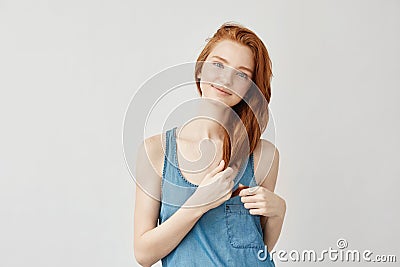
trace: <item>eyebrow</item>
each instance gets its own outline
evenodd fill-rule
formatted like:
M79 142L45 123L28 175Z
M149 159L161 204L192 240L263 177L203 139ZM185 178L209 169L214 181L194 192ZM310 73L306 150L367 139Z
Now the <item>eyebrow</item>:
M212 57L219 59L225 63L229 64L227 60L226 59L219 56L218 56L215 55L211 57L214 58ZM246 70L251 73L251 75L253 74L252 70L250 68L243 66L239 66L238 69L242 69Z

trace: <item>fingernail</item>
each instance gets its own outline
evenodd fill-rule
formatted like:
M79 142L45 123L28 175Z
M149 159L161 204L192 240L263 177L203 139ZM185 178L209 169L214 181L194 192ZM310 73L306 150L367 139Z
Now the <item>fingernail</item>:
M249 192L252 193L256 191L257 190L257 186L249 188Z

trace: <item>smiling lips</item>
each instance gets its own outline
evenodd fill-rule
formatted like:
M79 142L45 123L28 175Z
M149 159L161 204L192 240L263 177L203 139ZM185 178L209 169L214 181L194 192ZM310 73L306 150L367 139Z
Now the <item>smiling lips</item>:
M228 95L232 95L226 91L226 90L219 87L217 87L211 84L212 87L216 89L223 94Z

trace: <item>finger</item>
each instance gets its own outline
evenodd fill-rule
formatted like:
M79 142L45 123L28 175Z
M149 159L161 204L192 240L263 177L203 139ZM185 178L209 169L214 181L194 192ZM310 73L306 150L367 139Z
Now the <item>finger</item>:
M265 214L265 210L263 209L258 208L254 209L249 209L249 213L252 215L263 215Z
M215 178L215 180L220 179L226 179L231 176L232 172L233 174L233 169L231 167L227 167L226 169L218 173L214 176Z
M242 196L241 198L241 202L245 203L254 202L259 202L263 200L257 195L252 195L254 196Z
M218 182L216 181L223 182L228 182L229 179L228 179L233 171L232 168L228 167L227 169L218 173L213 177L211 177L211 183Z
M243 189L248 188L250 187L240 184L239 184L238 188L233 192L232 197L236 196L240 194L240 191L245 190Z
M233 182L228 182L227 187L228 193L231 195L233 193L232 190L234 185ZM229 196L231 197L233 196Z
M265 204L261 202L252 202L248 203L244 203L244 207L247 209L252 209L263 208Z
M260 187L258 186L254 187L250 187L242 190L241 189L240 196L255 195L257 193L257 189Z
M225 164L224 160L221 160L221 161L218 166L209 173L209 174L212 178L214 176L221 171L222 171Z
M232 176L233 170L231 167L227 167L224 171L220 172L222 173L224 177L229 177L231 174Z

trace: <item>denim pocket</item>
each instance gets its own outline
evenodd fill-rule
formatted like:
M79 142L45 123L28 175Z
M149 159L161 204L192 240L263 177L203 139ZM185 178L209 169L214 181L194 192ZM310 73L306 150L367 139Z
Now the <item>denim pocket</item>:
M238 248L264 248L263 235L260 222L260 215L254 215L250 214L248 209L245 208L243 204L225 204L225 218L227 227L227 231L230 243L233 247Z

